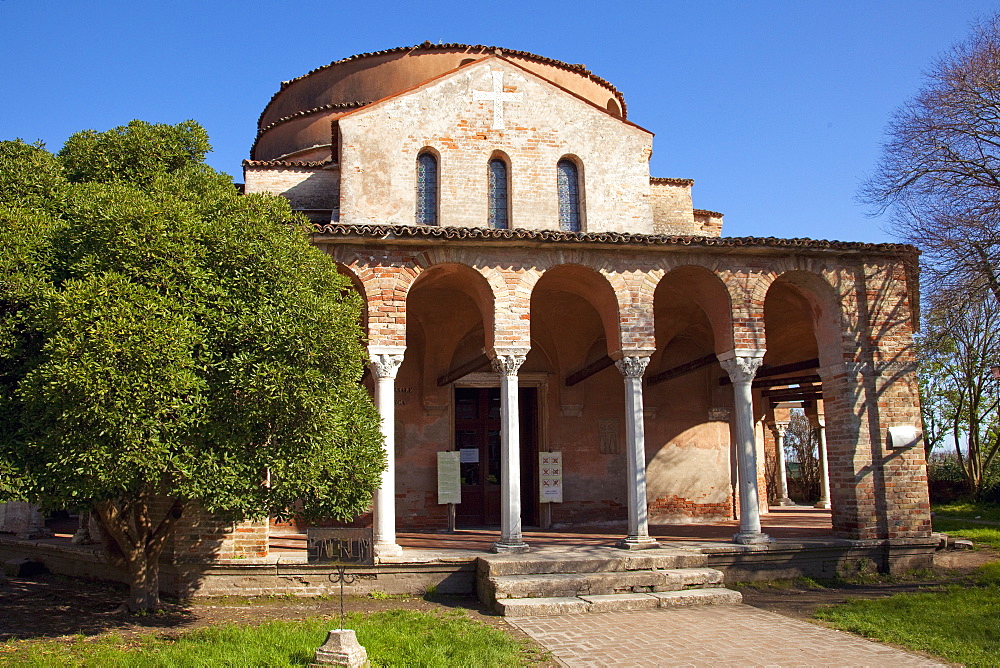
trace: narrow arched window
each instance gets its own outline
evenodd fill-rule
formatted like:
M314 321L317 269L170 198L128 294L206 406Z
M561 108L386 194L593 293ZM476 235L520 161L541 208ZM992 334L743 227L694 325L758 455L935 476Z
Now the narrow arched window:
M416 223L426 225L438 225L438 164L437 159L431 152L423 152L418 155L416 169Z
M509 189L508 170L506 162L500 158L492 158L489 163L489 182L488 186L489 200L489 227L496 229L507 229L509 225Z
M581 232L581 226L580 192L579 171L577 165L569 159L562 159L557 164L557 184L559 207L559 221L561 230L571 232Z

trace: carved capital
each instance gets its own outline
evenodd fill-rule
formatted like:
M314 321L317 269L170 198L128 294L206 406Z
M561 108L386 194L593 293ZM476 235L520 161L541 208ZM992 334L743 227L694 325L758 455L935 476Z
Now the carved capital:
M785 434L789 426L789 423L781 422L777 422L772 425L773 429L778 438L782 438Z
M728 374L733 384L748 383L752 382L755 375L762 363L763 358L754 356L734 356L728 359L720 360L720 365Z
M519 369L525 361L527 355L521 354L498 354L491 359L491 365L494 371L499 374L505 376L516 376Z
M403 360L403 354L379 353L376 354L372 353L369 367L373 375L377 379L394 379Z
M649 362L649 357L641 356L625 356L615 362L616 366L625 378L641 378Z

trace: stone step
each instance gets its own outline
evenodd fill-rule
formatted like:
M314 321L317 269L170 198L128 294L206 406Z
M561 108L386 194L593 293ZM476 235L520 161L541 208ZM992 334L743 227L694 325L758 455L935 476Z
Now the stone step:
M730 605L742 603L742 595L738 592L722 588L709 588L647 594L643 593L603 595L591 595L576 597L550 597L538 598L498 599L496 603L497 613L507 617L521 617L569 614L590 612L595 613L697 605Z
M618 572L638 570L696 568L707 565L707 555L695 550L663 548L629 552L620 549L601 547L575 551L533 552L525 554L503 554L484 556L479 559L479 575L487 578L518 575L534 575L554 573L579 573Z
M606 595L674 591L697 587L718 587L722 585L724 574L718 570L707 568L688 568L681 569L639 570L580 573L568 573L502 576L489 579L489 588L493 598L500 599L568 597L590 595Z

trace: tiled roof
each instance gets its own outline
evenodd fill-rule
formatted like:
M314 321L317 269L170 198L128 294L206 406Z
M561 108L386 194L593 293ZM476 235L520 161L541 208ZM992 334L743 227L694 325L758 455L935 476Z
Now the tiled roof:
M459 240L520 240L565 243L601 243L621 245L662 246L682 246L735 248L746 247L803 250L859 251L874 253L913 255L920 252L909 244L846 242L800 238L786 239L770 237L723 237L652 235L611 232L577 233L547 230L468 228L414 225L356 225L329 223L314 226L315 234L348 237L359 237L387 240L403 238L417 238Z
M650 184L657 184L674 185L683 186L693 186L694 183L694 179L678 178L656 177L650 177Z
M332 160L314 161L303 161L299 162L295 161L269 160L243 160L243 167L279 167L302 168L320 168L332 164Z
M702 215L712 217L716 217L721 218L725 216L722 213L708 210L698 209L693 209L692 213L696 215Z
M627 118L627 107L623 95L613 84L591 72L583 64L572 64L528 52L487 45L470 45L457 43L437 44L426 41L419 45L400 47L353 55L314 69L301 76L281 82L279 90L271 98L258 119L258 126L269 108L276 98L288 86L315 73L339 64L370 57L420 50L456 50L479 51L485 54L508 55L536 61L577 73L606 88L614 94L621 106L622 118Z
M277 126L302 117L325 111L341 109L346 110L352 109L364 106L372 102L353 101L355 102L335 103L297 112L288 116L282 117L266 126L259 128L257 135L258 138L267 131Z

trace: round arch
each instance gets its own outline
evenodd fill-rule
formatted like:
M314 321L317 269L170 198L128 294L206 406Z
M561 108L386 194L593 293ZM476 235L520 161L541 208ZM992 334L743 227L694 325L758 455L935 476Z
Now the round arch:
M552 290L565 292L579 297L590 304L595 310L600 318L608 345L608 354L620 351L622 346L621 311L620 296L608 277L593 268L584 265L567 263L555 265L546 269L537 279L531 287L531 301L535 301L539 290ZM620 286L625 289L627 294L627 287Z
M785 357L798 355L804 359L818 357L821 367L829 366L843 361L843 345L840 301L835 290L823 276L811 271L796 269L779 274L767 287L763 302L767 349Z
M666 272L656 284L653 294L653 307L662 309L672 295L681 295L695 304L703 311L711 326L716 354L734 349L732 306L730 293L725 284L713 271L700 265L682 265ZM661 347L661 342L657 340L657 347Z

